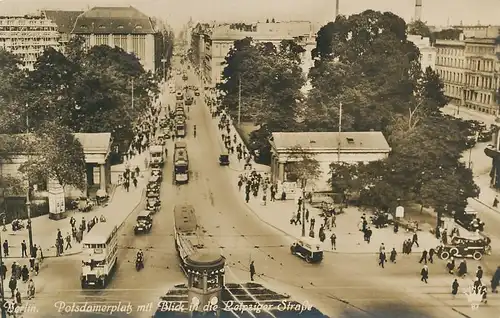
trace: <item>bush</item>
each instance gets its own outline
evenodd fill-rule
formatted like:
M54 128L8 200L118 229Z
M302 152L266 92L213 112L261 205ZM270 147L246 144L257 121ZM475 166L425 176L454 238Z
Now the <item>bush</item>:
M272 136L270 132L264 124L262 127L258 129L251 132L249 138L250 145L249 146L249 150L255 153L257 149L259 155L255 158L256 163L267 165L270 165L271 161L271 146L268 139Z
M10 222L15 219L27 219L26 202L26 197L22 196L18 196L14 197L5 197L6 224ZM48 198L44 198L31 201L31 217L36 217L48 214L49 210Z

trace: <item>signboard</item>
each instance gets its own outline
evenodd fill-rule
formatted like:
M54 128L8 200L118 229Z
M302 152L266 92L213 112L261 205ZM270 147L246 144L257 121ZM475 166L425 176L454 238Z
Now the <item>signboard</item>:
M165 59L161 59L161 60L162 63L166 63L168 61Z
M277 194L278 199L280 197L282 192L284 191L286 194L286 198L294 200L296 197L298 192L300 195L300 189L298 189L297 184L296 182L283 182L281 185L281 190L280 188Z
M402 206L398 206L397 208L396 206L395 216L398 218L403 218L404 216L404 207Z
M61 218L65 211L65 203L64 190L62 186L56 181L52 181L48 183L48 190L49 210L49 214L53 217L57 218Z

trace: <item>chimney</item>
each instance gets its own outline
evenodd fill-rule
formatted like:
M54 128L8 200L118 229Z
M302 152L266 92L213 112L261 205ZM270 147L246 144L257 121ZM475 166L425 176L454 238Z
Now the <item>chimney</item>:
M336 0L335 13L335 20L340 13L339 10L339 1L341 0Z
M414 21L421 21L422 7L422 0L415 0L415 6Z

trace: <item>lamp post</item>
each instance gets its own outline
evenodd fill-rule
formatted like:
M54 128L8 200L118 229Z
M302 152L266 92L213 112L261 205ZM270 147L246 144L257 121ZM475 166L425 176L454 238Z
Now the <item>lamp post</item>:
M5 304L4 285L4 281L3 277L4 276L0 277L0 287L1 307L1 318L6 318L7 316L6 308ZM0 244L0 266L3 266L3 259L2 255L3 253L2 248L2 244ZM0 216L3 220L6 216L6 213L1 211ZM0 231L0 243L2 242L1 233ZM2 273L3 276L6 273Z
M32 231L31 212L30 190L31 188L29 177L29 174L27 180L26 202L26 209L28 221L27 222L27 226L29 238L29 247L30 255L34 254L33 253L33 235ZM29 129L29 117L28 113L29 109L28 104L26 104L26 133L28 142L30 142ZM28 162L30 159L31 149L28 148Z

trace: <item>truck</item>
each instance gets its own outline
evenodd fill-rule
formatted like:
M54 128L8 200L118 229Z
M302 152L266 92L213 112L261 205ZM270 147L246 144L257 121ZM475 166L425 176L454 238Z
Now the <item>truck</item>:
M187 146L186 142L182 141L177 141L174 145L174 157L173 179L175 184L180 184L189 182L189 162L188 155Z
M163 145L157 145L152 145L150 148L150 163L152 167L159 167L157 166L163 167L165 160L164 156L165 152L164 147Z

